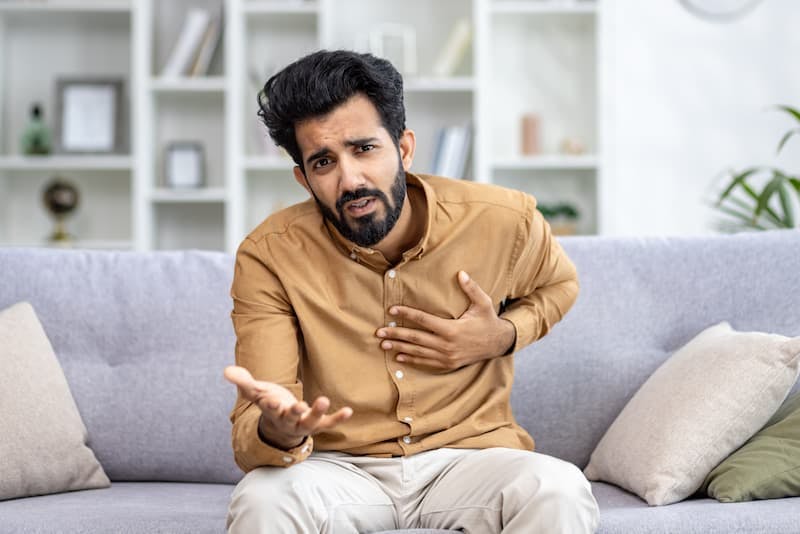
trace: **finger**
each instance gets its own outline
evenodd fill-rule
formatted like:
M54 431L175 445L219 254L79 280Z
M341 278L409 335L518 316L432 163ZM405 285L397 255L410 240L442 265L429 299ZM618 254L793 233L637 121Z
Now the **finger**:
M325 415L330 405L330 401L325 397L318 397L312 404L311 409L304 415L303 415L298 424L298 427L304 431L304 433L309 434L315 430L320 421Z
M300 401L286 408L281 415L281 422L289 427L293 429L296 428L301 419L310 409L306 402Z
M418 325L431 332L439 334L447 330L449 324L449 320L441 318L418 309L397 305L391 307L389 311L391 315L410 320Z
M315 432L319 432L323 430L331 429L351 417L353 413L352 409L348 407L345 407L332 414L324 416L320 421L315 430Z
M461 287L464 292L470 299L472 303L477 305L493 307L491 297L481 288L479 284L464 271L459 271L457 278Z
M426 331L415 329L400 327L383 327L377 331L377 337L388 340L405 341L412 344L427 347L438 350L443 350L445 341L439 337Z
M267 383L255 380L246 368L239 366L229 366L224 369L224 377L230 382L236 385L240 390L245 398L254 403L260 396L269 391Z
M431 359L441 359L446 356L440 351L418 345L400 341L381 341L381 347L385 350L395 350L396 352Z

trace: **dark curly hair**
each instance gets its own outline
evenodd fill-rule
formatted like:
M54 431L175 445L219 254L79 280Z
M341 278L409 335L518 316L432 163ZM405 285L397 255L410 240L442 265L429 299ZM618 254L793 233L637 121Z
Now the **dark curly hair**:
M402 77L390 62L366 53L338 50L333 51L321 50L308 55L292 63L270 78L259 93L257 98L259 109L258 113L276 144L286 149L296 164L305 172L295 133L295 125L300 121L324 115L343 103L357 93L362 93L371 101L378 111L382 125L388 132L396 147L405 127L405 114Z

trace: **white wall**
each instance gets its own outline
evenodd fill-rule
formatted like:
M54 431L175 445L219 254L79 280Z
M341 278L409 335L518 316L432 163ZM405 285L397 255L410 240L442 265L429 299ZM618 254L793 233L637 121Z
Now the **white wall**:
M776 103L800 107L800 70L794 60L800 56L800 2L793 0L766 0L744 18L730 23L715 23L695 18L675 0L605 0L601 25L602 150L606 159L600 232L612 235L691 235L711 232L716 214L703 203L711 191L715 177L727 167L740 168L754 164L778 165L786 170L800 172L800 139L793 139L779 158L774 153L781 135L795 123L781 113L767 110Z

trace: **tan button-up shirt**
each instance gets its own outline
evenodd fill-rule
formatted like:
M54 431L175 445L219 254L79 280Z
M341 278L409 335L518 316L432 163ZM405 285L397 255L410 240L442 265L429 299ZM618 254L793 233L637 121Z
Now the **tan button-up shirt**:
M471 303L457 282L457 272L464 269L492 299L496 309L517 328L514 351L544 336L572 305L579 291L575 268L551 233L532 196L495 186L407 173L409 193L425 200L427 223L422 239L393 266L378 251L360 247L342 237L322 216L313 198L270 216L244 239L237 252L231 295L233 299L232 319L237 339L235 360L256 378L281 384L309 403L322 394L330 398L332 412L347 405L353 409L352 418L287 452L267 445L257 436L260 409L240 396L231 414L233 447L236 462L245 472L264 465L289 466L306 458L314 450L336 450L359 455L400 456L442 447L465 448L505 447L532 450L535 442L514 420L509 401L513 378L513 355L498 357L446 372L420 368L395 361L396 351L382 349L375 330L394 321L401 326L420 327L389 315L391 305L404 304L451 320L463 315Z

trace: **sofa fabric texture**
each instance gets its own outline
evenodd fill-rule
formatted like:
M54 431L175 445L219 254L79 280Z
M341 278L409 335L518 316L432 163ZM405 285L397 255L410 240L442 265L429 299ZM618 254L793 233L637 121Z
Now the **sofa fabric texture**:
M90 511L102 509L107 521L116 521L115 532L222 532L231 485L243 476L232 461L229 416L236 390L222 379L222 369L233 361L234 338L230 319L233 258L227 254L195 251L143 253L0 248L0 310L23 300L32 303L57 355L89 435L91 447L112 481L112 488L0 502L0 532L18 532L4 525L58 516L57 500L69 498L61 532L84 532L92 528ZM596 444L639 387L673 353L705 328L726 320L737 330L800 335L800 313L795 290L800 284L800 231L787 230L764 233L677 238L572 237L559 239L578 270L581 288L577 303L548 336L515 354L515 381L511 399L517 421L536 438L538 452L555 455L584 469ZM601 509L600 533L747 532L793 532L800 523L800 498L726 504L704 497L654 509L635 496L606 484L592 484ZM137 514L126 514L125 499L109 498L101 508L99 494L110 495L126 483L137 496ZM165 501L173 511L187 511L185 531L166 515ZM175 490L185 485L167 482L195 482L190 493ZM201 493L210 487L221 488L218 493Z

